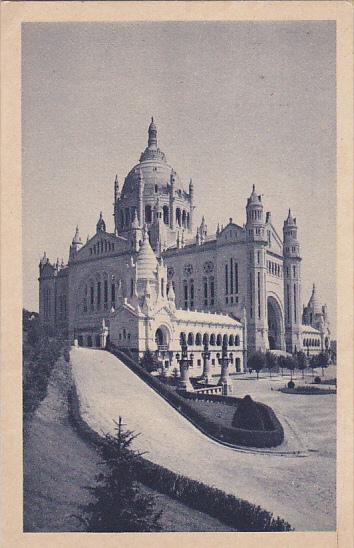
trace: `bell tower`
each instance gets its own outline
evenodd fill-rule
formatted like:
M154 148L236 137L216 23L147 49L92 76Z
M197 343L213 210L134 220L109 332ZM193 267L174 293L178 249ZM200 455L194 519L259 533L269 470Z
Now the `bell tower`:
M288 216L283 225L283 245L284 267L284 297L285 319L285 334L286 350L292 353L301 350L301 325L302 321L301 292L301 264L300 249L297 232L298 228L296 222L296 218L293 217L289 208Z
M265 235L264 213L261 195L257 195L254 184L252 192L247 201L246 210L246 223L245 227L246 231L248 272L247 287L247 314L248 336L248 346L251 351L265 351L268 347L268 329L266 309L266 267L265 250L267 242Z

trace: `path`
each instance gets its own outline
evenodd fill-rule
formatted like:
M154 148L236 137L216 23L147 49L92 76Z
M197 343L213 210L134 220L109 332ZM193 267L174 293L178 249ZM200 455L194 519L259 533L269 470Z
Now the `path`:
M148 452L149 459L174 471L214 486L259 505L288 521L297 530L335 530L335 460L332 453L328 454L324 447L317 447L316 452L304 457L274 454L258 454L237 451L214 442L202 434L114 356L106 351L79 348L72 350L71 357L74 377L80 399L82 416L93 429L100 433L113 431L113 420L121 416L129 429L141 433L134 444L136 448ZM335 396L316 396L324 400L324 404L335 411ZM316 441L320 444L320 434ZM296 400L292 404L296 409Z

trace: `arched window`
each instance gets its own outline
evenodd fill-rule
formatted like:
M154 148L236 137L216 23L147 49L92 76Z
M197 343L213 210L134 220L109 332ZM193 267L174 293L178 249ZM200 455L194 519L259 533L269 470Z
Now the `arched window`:
M87 300L88 292L88 288L87 283L84 288L84 292L83 307L83 311L86 312L87 312Z
M186 344L186 334L183 332L181 332L180 335L180 344Z
M146 205L145 208L145 222L147 223L151 223L152 219L152 212L151 205Z
M187 228L190 228L190 215L191 214L187 213Z
M235 346L239 346L240 344L240 339L238 335L236 335L235 340Z
M228 338L227 334L224 334L223 337L223 346L226 345L227 347L228 342Z
M198 333L196 334L195 343L198 347L199 346L202 344L202 337L200 333Z
M182 226L185 227L186 227L186 212L187 211L183 210L182 215Z
M209 344L209 335L206 333L203 334L203 340L202 338L203 345Z
M179 227L181 227L181 212L180 208L177 208L176 211L176 222Z
M101 281L97 281L97 286L96 299L97 307L98 311L100 309L101 301Z
M210 337L210 344L211 346L215 346L216 339L215 334L211 334Z
M169 209L167 205L163 206L163 218L164 224L169 225Z
M190 332L188 335L188 337L187 344L192 346L193 344L194 346L194 337L193 333Z
M104 304L105 308L107 308L108 296L108 280L106 277L104 280Z
M234 337L231 333L229 337L229 343L228 341L229 346L233 346L234 344Z
M217 335L216 344L217 346L221 346L222 342L222 338L221 334L219 334Z
M190 288L190 308L193 309L194 307L194 279L190 279L190 284L189 282Z

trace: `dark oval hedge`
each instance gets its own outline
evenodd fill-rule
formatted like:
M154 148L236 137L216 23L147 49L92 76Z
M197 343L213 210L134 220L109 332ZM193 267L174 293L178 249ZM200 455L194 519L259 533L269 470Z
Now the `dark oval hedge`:
M167 495L183 503L191 508L198 510L218 519L223 523L232 527L240 532L278 532L294 530L289 523L279 517L274 518L273 514L260 507L210 486L176 473L141 457L138 466L138 481L151 488ZM80 405L75 386L73 386L69 394L69 413L71 422L83 438L97 445L101 444L104 437L93 431L80 415Z
M240 398L218 395L207 395L178 391L162 383L156 378L152 376L133 360L124 353L110 345L108 350L116 356L169 403L188 419L200 430L207 435L223 443L236 446L241 445L249 447L264 448L274 447L280 445L284 439L284 431L282 426L272 409L263 403L255 402L262 416L266 430L252 430L237 428L230 426L224 426L202 415L193 407L188 403L188 399L200 399L225 403L226 405L237 406L241 400Z

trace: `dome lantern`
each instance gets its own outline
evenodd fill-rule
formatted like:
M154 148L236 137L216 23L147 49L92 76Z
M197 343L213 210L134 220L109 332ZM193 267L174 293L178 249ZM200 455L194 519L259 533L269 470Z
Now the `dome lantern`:
M151 148L157 148L157 128L154 122L153 116L151 119L151 122L148 129L148 147Z

